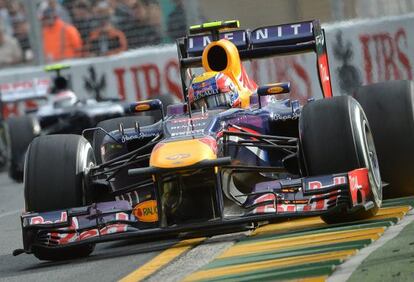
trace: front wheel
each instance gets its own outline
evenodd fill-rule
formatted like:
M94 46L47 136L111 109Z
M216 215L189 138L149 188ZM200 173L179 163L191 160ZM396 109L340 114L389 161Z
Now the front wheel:
M88 141L83 137L76 135L52 135L38 137L30 144L26 157L24 180L25 199L26 211L31 212L44 212L82 206L89 203L89 197L85 180L85 175L90 167L95 164L95 160L92 148ZM40 246L34 246L31 250L38 259L43 260L61 260L81 257L89 255L94 250L94 244L87 245L67 247L56 249L50 249Z
M377 212L382 202L382 191L381 178L373 139L368 121L362 108L356 100L348 96L341 96L328 99L315 101L304 106L299 123L301 148L306 172L308 176L313 176L348 172L360 168L368 168L369 181L371 188L371 195L367 195L373 203L374 207L367 210L363 209L356 212L350 212L347 206L329 213L321 217L326 223L336 223L346 221L350 221L368 218L374 216Z

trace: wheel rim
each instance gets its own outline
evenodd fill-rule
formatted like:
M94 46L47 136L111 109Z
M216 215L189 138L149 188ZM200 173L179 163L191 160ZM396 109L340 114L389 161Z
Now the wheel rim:
M81 178L81 183L83 192L82 195L82 199L84 206L86 203L87 205L89 200L87 196L88 195L87 191L89 188L88 178L90 169L94 166L95 166L95 160L93 150L90 144L86 140L86 143L81 145L82 146L79 151L78 156L77 165L77 169L76 174L80 176Z
M369 182L371 187L372 195L366 195L371 197L377 207L380 207L382 202L382 192L381 177L379 168L378 161L373 138L369 125L369 123L359 103L354 109L355 115L354 125L357 128L354 128L356 135L356 145L359 157L359 163L360 167L368 168L368 172Z
M382 203L382 186L380 173L379 164L376 152L373 138L372 133L366 120L364 119L363 123L364 125L365 145L367 153L368 167L371 173L369 174L370 182L372 187L372 191L374 195L374 199L378 206Z

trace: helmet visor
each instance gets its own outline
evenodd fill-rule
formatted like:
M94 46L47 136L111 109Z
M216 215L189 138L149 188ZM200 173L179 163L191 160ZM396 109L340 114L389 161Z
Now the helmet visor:
M193 103L195 109L208 108L206 109L219 108L230 108L232 104L231 99L231 94L227 93L220 93L208 96L199 99Z

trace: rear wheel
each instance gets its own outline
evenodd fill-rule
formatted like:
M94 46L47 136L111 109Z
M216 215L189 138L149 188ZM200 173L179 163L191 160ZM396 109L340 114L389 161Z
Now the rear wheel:
M414 89L414 85L412 81L390 81L364 86L358 89L354 95L363 108L369 121L372 131L379 159L382 181L391 184L384 189L384 198L393 198L414 195Z
M24 182L26 211L35 212L44 212L82 206L88 204L89 195L84 181L85 175L89 167L93 166L95 162L93 151L88 141L82 137L77 135L51 135L35 138L29 147L26 157L25 172L25 184ZM88 245L65 247L57 249L51 249L40 246L33 246L32 251L36 257L42 260L63 260L87 256L94 250L94 244L88 244Z
M40 132L40 126L35 118L28 116L22 116L20 117L12 117L6 120L6 125L7 133L9 141L9 165L8 169L9 177L18 182L23 182L24 157L30 143Z
M342 96L329 99L315 101L310 103L303 108L299 124L300 128L301 146L305 168L308 175L313 176L347 172L359 168L368 168L369 174L369 178L372 194L368 196L374 202L374 207L368 210L363 209L352 213L345 206L321 217L326 223L334 223L362 219L374 216L381 205L382 199L381 177L379 171L375 148L372 136L368 122L362 109L356 100L348 96Z

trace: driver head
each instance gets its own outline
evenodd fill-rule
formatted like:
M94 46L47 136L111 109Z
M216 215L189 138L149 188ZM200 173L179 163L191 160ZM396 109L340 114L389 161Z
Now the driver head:
M58 76L54 78L53 82L54 88L54 93L59 92L63 90L67 90L68 88L68 81L65 77L61 76Z
M223 73L217 72L206 72L194 78L188 90L188 98L193 108L197 109L206 108L204 109L225 108L229 108L240 107L241 103L238 91L236 86L230 77L229 77Z

